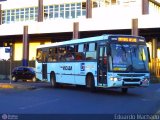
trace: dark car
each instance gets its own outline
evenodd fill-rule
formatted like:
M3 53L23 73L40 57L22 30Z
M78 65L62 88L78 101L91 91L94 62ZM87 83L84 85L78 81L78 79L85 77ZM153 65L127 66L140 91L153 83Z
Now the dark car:
M31 81L36 82L36 76L34 68L32 67L19 66L19 67L14 68L12 72L12 81L17 82L17 80L33 80Z

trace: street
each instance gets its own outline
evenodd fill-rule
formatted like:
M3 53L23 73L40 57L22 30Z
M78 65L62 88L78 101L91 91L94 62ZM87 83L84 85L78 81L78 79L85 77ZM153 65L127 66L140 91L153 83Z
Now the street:
M119 119L117 116L120 114L126 114L130 115L135 114L141 115L142 114L149 114L153 115L159 113L160 107L160 84L152 84L146 88L130 88L127 94L122 94L120 89L112 89L104 90L100 89L93 93L83 87L65 86L67 85L56 88L51 88L49 83L42 83L20 82L17 84L27 84L35 87L35 89L0 89L0 114L9 114L13 115L26 114L38 115L42 114L47 115L60 115L58 114L67 115L96 115L110 115L112 119Z

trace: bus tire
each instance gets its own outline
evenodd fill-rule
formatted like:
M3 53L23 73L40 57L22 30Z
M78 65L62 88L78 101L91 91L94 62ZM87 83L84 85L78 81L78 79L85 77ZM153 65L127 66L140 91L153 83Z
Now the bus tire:
M56 86L57 88L56 78L55 73L51 73L50 76L50 78L51 86L55 88Z
M92 74L88 74L86 77L86 87L90 89L89 90L92 92L95 92L95 85L94 78Z
M128 92L128 88L122 88L122 93L126 94Z

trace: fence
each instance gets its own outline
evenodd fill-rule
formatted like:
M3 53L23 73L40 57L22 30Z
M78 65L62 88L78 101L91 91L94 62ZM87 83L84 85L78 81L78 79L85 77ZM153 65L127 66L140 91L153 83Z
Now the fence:
M0 79L6 79L10 78L8 77L10 74L10 67L11 65L11 70L16 67L19 66L23 65L22 64L22 61L12 61L12 63L10 66L10 61L0 61ZM29 66L34 67L35 67L35 61L29 61Z

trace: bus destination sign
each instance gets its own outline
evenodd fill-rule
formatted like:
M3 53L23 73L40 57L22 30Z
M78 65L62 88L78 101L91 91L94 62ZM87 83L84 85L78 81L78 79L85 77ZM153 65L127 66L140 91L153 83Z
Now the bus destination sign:
M137 42L137 39L135 38L122 37L118 37L118 41L121 42Z

